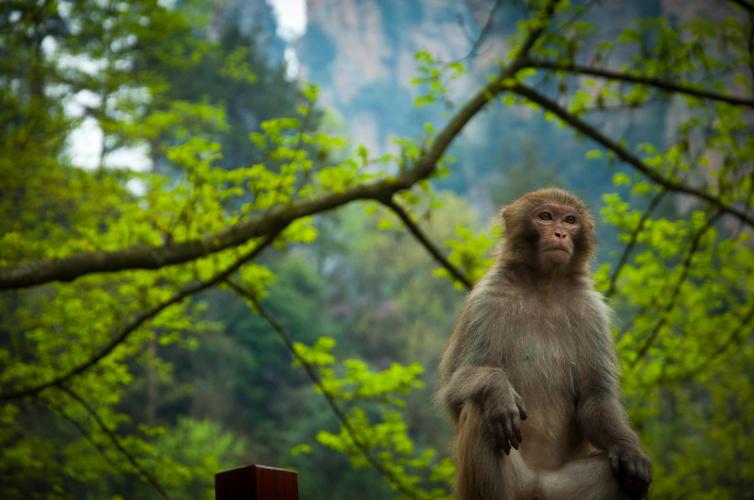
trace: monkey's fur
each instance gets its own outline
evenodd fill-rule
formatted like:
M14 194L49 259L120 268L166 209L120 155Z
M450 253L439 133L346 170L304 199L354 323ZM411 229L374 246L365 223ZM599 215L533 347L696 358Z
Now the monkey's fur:
M638 436L631 430L619 395L619 370L609 328L609 310L593 287L587 268L595 245L594 222L585 205L576 197L560 189L543 189L525 195L502 210L506 235L497 261L470 293L441 363L441 385L438 396L455 419L456 493L461 500L569 500L643 498L651 481L651 464L640 448Z

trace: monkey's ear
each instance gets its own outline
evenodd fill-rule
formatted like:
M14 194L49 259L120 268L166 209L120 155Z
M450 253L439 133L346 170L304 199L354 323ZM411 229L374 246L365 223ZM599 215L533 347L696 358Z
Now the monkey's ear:
M515 210L513 205L507 205L502 207L500 214L501 224L504 232L508 231L512 228Z

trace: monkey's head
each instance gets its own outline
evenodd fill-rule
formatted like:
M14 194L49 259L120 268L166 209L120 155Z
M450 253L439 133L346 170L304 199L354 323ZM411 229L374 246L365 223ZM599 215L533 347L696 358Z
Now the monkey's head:
M505 237L502 258L508 261L526 265L542 274L551 275L555 272L578 273L586 273L595 244L594 221L584 203L577 197L565 191L554 188L546 188L526 194L501 210L505 229Z

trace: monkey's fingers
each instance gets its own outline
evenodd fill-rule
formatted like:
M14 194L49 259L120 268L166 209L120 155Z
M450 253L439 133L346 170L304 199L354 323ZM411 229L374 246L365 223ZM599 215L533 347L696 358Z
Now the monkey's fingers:
M649 489L649 484L643 481L637 477L636 477L630 482L630 486L626 488L629 493L629 497L633 499L642 499L646 497Z
M514 449L518 449L520 444L517 434L520 435L520 431L518 429L514 429L514 425L513 418L506 418L504 421L504 425L506 437L510 444Z
M619 457L620 469L619 477L623 486L631 499L640 499L645 497L648 491L649 485L648 477L642 461L635 456L627 455Z
M633 478L637 476L636 464L631 457L623 456L621 459L621 466L623 470L624 470L628 477Z
M639 484L639 491L640 499L647 495L652 479L651 463L648 461L643 461L638 464L637 469Z
M521 420L526 420L528 417L527 413L523 404L523 402L520 396L516 396L516 404L520 417Z
M651 483L653 478L652 472L652 468L651 463L647 461L643 466L643 475L647 483Z
M609 454L608 459L611 469L615 475L620 475L621 472L620 467L620 457L617 455L613 454Z
M501 445L502 450L504 451L506 455L509 455L511 450L511 444L508 438L508 436L504 421L499 421L498 423L499 437Z
M492 436L495 442L495 446L498 451L501 450L507 455L510 453L510 446L505 434L505 431L502 422L497 420L490 423L489 428Z
M521 422L522 419L518 415L514 413L512 420L512 428L515 436L520 446L521 442L522 443Z

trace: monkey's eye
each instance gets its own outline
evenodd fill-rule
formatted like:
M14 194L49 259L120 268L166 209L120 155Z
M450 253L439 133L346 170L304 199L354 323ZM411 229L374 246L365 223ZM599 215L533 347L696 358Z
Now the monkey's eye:
M539 214L539 218L543 220L552 220L552 216L549 212L545 211L546 212L542 212Z
M564 219L566 223L571 224L575 224L576 222L576 217L572 215L569 215Z

